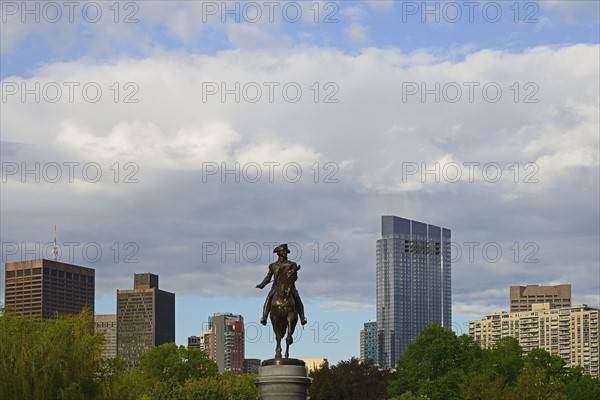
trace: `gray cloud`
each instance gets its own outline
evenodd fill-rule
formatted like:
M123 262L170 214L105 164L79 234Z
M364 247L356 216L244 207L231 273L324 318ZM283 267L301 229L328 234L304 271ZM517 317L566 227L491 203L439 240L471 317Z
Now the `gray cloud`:
M55 104L9 101L2 108L11 117L2 120L3 162L20 164L79 162L74 181L20 183L20 174L7 176L2 185L2 242L51 242L53 224L58 223L59 241L79 241L75 262L97 268L99 295L130 287L132 272L151 271L161 275L161 285L179 294L262 296L254 287L265 274L272 255L266 242L295 242L302 249L301 292L307 298L319 299L324 309L360 310L374 302L375 248L382 214L394 214L451 228L455 243L480 242L472 263L464 255L452 265L456 311L474 314L508 303L508 285L535 283L573 283L574 297L599 306L598 287L598 65L588 61L598 52L598 46L579 45L561 48L536 48L513 54L487 50L469 54L462 62L427 53L403 54L396 49L368 49L353 57L333 50L301 49L277 52L231 51L212 56L170 54L142 59L125 59L109 65L78 62L44 65L28 81L93 81L107 89L115 79L137 83L139 104L116 104L108 98L96 103L62 101ZM202 102L202 82L298 82L306 93L300 102L221 102L218 97ZM496 82L504 89L502 100L494 104L483 99L453 103L414 96L403 102L403 82L442 82ZM410 163L431 168L437 163L462 165L478 161L474 183L464 178L456 183L419 174L402 177L402 170ZM537 103L515 103L510 86L516 82L523 89L527 81L538 84ZM309 86L318 81L322 100L327 82L337 83L339 103L315 103ZM98 262L86 262L80 250L87 243L98 243L103 253ZM502 179L493 183L482 176L481 166L494 162L502 168ZM98 183L87 182L80 167L95 162L103 172ZM503 253L497 262L489 262L480 251L486 243L497 243ZM210 166L234 168L237 161L241 177L205 174ZM240 171L252 163L262 167L262 179L255 183ZM303 175L292 174L282 175L284 165L297 162ZM268 181L267 162L279 162L273 182ZM527 255L539 259L539 263L524 263ZM531 172L538 183L523 182ZM140 260L136 263L124 263L126 256ZM524 168L528 163L534 163L538 170ZM520 251L515 262L514 242ZM263 256L255 257L256 243ZM515 162L520 175L515 183ZM325 183L327 176L338 182Z

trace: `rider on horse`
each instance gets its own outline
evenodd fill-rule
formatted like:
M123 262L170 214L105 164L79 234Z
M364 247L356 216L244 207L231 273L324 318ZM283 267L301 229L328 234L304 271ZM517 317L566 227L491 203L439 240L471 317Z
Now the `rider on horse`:
M277 254L279 258L276 262L270 264L268 273L261 283L256 286L257 288L262 289L274 278L273 284L267 296L263 309L263 315L260 323L266 325L267 321L267 317L271 309L271 301L275 292L277 274L280 268L284 266L288 266L296 271L300 268L296 263L287 259L287 257L290 252L287 244L281 244L272 251ZM304 326L307 322L304 313L304 307L295 285L292 286L292 294L301 323Z

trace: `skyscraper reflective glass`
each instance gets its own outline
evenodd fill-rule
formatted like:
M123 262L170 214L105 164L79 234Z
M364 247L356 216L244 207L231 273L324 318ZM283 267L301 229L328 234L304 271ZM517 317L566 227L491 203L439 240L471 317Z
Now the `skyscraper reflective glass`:
M409 344L418 336L422 329L433 323L451 329L451 230L437 226L393 216L382 216L382 238L377 240L376 251L377 339L377 362L380 367L395 368L397 360Z

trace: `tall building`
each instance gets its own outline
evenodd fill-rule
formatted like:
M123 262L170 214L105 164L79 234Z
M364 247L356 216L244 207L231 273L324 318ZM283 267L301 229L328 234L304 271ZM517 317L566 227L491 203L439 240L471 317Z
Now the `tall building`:
M554 304L548 303L532 304L532 310L523 312L497 312L487 316L483 319L469 322L469 335L483 348L490 348L501 338L509 336L517 338L525 354L535 348L542 348L554 355L560 356L568 367L582 366L586 374L600 378L599 360L600 356L599 335L599 310L585 305L575 305L570 307L558 308Z
M55 313L70 314L77 314L87 305L93 313L94 309L95 279L95 269L44 259L10 262L5 264L5 306L8 311L20 315L45 318L51 318Z
M134 278L134 290L117 290L117 353L131 366L139 365L139 357L145 353L150 347L175 341L175 294L158 289L158 276L150 273L135 273Z
M533 304L542 303L550 303L555 304L558 308L571 306L571 284L561 284L563 285L547 286L530 285L524 286L510 286L510 312L531 311Z
M105 359L117 357L117 319L116 314L97 314L94 319L95 323L95 333L104 333L105 341L102 355Z
M414 341L421 331L430 324L434 323L451 329L451 230L394 216L382 216L382 238L376 242L376 281L377 327L378 331L377 348L378 353L376 363L382 368L395 368L397 360L409 344Z
M377 321L370 321L365 323L364 324L364 329L360 331L360 360L364 362L369 359L373 360L377 364Z
M216 313L208 320L208 331L201 334L200 339L200 348L207 351L211 359L217 363L220 373L226 372L230 372L236 375L242 375L244 368L244 324L242 316L229 313Z

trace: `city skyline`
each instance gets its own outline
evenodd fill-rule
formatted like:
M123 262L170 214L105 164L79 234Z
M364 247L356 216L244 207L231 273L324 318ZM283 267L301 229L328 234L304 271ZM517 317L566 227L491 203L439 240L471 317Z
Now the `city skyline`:
M585 320L590 316L584 316L584 324L593 324L584 326L583 335L591 334L590 338L593 342L591 350L580 341L580 330L576 342L569 344L573 349L573 359L566 358L565 363L575 365L582 365L586 373L598 374L598 356L600 356L598 345L598 309L584 304L571 305L571 284L563 284L551 286L527 285L513 286L509 287L511 311L497 311L478 320L468 322L468 334L476 339L482 347L490 347L500 337L509 335L525 341L522 345L525 353L539 345L547 350L564 358L563 349L558 350L550 346L550 335L544 340L543 334L532 344L534 337L528 329L519 335L519 323L513 326L514 319L524 318L528 320L542 312L551 313L558 313L560 309L575 311L574 319L581 309L592 313L592 320ZM208 317L208 325L204 325L199 336L190 336L187 340L187 346L197 348L209 353L209 357L216 362L221 372L229 371L240 376L246 369L246 361L256 361L261 359L245 357L245 326L243 316L221 311ZM175 312L174 294L158 290L158 276L151 273L135 273L134 278L134 290L117 290L117 296L132 297L126 302L133 304L137 314L154 314L149 319L153 321L161 316L164 321L167 303L171 303ZM450 235L449 230L394 216L382 216L382 237L388 239L387 247L391 250L400 248L412 255L411 248L420 246L414 239L422 238L419 233L434 234L424 242L425 248L436 248L435 243L436 233ZM47 276L60 276L51 273L50 269L59 267L63 270L83 272L93 277L96 271L90 268L41 259L10 264L10 270L15 273L5 279L10 283L15 281L17 285L23 286L23 290L31 290L28 286L34 285L36 276L32 268L38 266L42 269L36 274ZM351 355L363 361L370 359L381 367L394 367L386 364L379 351L382 335L375 320L364 323L360 333L360 343L359 356ZM117 314L116 314L95 314L95 331L104 333L107 337L103 353L104 358L114 357L117 353ZM172 294L172 300L156 298L157 311L147 310L148 306L142 298L148 290L164 293L161 298ZM131 356L131 349L123 348L121 356L126 358L131 365L136 365L137 356ZM174 340L164 340L165 326L163 322L162 328L158 329L156 345ZM30 308L35 299L30 299L15 309L19 313ZM503 324L501 333L495 321L501 319L506 324L510 321L510 331L505 332ZM131 323L122 323L121 331L132 331ZM138 356L144 352L139 345L135 345ZM481 335L481 323L487 324L483 332L484 340ZM382 238L378 242L379 253L382 253ZM56 293L54 296L70 298L67 294ZM547 329L550 334L549 320L554 318L546 318ZM404 339L408 345L414 338ZM136 341L144 343L141 335ZM577 324L577 330L581 329L580 320ZM141 326L133 329L139 333ZM158 321L150 323L158 327ZM560 311L561 318L566 314ZM315 357L309 360L320 360ZM174 332L168 335L174 337ZM62 277L67 276L64 271ZM63 284L62 291L66 290Z
M53 257L55 224L58 261L95 268L95 313L108 315L116 311L116 289L131 287L132 274L145 270L161 276L161 286L176 293L176 342L184 346L209 315L225 310L245 317L248 358L266 358L274 351L269 329L258 322L266 293L255 288L274 259L272 249L281 242L290 243L290 260L302 265L297 284L309 322L298 331L292 354L300 358L326 358L333 364L357 354L363 322L376 318L376 243L382 215L395 215L452 228L452 329L466 334L469 320L508 307L507 288L514 285L571 283L574 303L600 307L600 239L599 74L599 4L592 1L473 2L348 1L282 2L270 12L261 1L261 14L252 16L252 2L237 3L241 15L221 14L221 2L91 2L85 5L2 1L0 157L1 281L6 262Z

